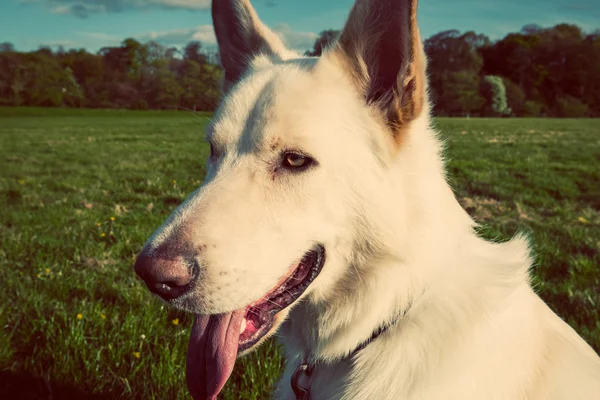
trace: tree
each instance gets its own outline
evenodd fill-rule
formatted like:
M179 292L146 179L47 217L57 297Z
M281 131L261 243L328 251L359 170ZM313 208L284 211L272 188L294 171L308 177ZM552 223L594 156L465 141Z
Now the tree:
M502 78L498 76L488 75L482 78L481 93L486 102L483 113L484 115L499 116L510 114L511 111L507 103L506 89Z
M207 56L201 53L202 46L199 41L191 41L185 46L184 51L184 59L189 60L195 62L200 65L207 63Z
M85 97L83 90L77 81L75 77L71 68L68 67L63 70L63 74L61 77L61 82L62 90L63 94L62 105L69 107L79 107L84 104Z
M129 56L127 48L117 47L104 47L99 50L98 54L101 56L103 64L103 69L105 73L104 80L118 80L123 81L128 76L129 68Z
M222 77L222 73L221 69L214 65L206 64L201 65L194 61L190 60L185 60L185 64L182 75L180 79L180 84L183 91L180 100L180 105L186 109L195 110L211 110L216 108L220 95L220 82Z
M16 105L22 104L30 106L43 106L56 107L66 105L72 106L77 104L77 100L83 97L81 90L73 77L72 71L68 68L62 68L55 56L44 51L37 51L23 55L14 73L11 87L13 91Z
M139 79L141 68L147 63L149 55L147 47L136 40L131 38L128 38L123 41L121 46L125 59L128 74L131 79Z
M0 54L0 105L10 105L18 102L18 98L15 98L15 92L13 88L16 70L21 61L22 57L21 55L13 51L2 51ZM20 93L21 90L18 86L16 91ZM5 47L9 49L9 46Z
M467 32L463 34L455 30L448 30L433 36L425 41L424 45L428 58L428 69L431 89L435 112L451 115L461 115L478 113L485 100L480 96L480 81L479 74L484 61L478 50L482 47L489 45L489 39L483 35L478 35L473 32Z
M309 50L305 52L305 56L321 56L324 50L333 44L337 39L340 34L340 30L325 30L320 33L313 46L313 50Z
M538 26L526 26L518 33L512 33L481 51L484 59L483 74L488 75L498 75L508 79L520 87L528 100L527 113L531 114L538 112L559 115L566 104L574 105L573 99L577 99L588 106L590 115L600 115L600 104L598 93L600 89L600 78L596 72L600 69L600 46L594 44L599 38L592 33L586 36L580 28L571 24L559 24L550 28L542 28Z
M443 99L445 108L450 116L459 116L477 114L485 103L485 99L480 94L480 79L478 75L474 75L466 71L458 71L449 74L445 83L445 89Z
M149 107L163 109L178 107L180 97L183 91L176 78L175 74L169 68L169 59L157 59L143 68L142 75L140 81L140 88L144 98L145 98Z
M486 49L482 49L481 53L484 60L484 65L483 70L486 75L499 75L508 78L524 89L528 92L534 87L538 85L535 81L539 81L539 76L544 74L543 68L538 68L537 74L533 72L536 64L535 53L541 39L538 34L522 34L509 34L503 39Z
M600 117L600 74L596 71L600 71L600 30L598 30L584 38L584 43L581 50L585 60L584 66L587 66L585 81L586 83L584 92L579 96L584 102L590 106L593 116Z
M521 33L526 34L536 34L542 31L543 29L540 25L536 24L526 24L528 25L524 25L521 30Z
M485 36L471 31L463 33L453 30L441 32L425 40L433 112L437 115L503 115L509 111L516 116L600 116L600 30L588 33L573 24L559 24L549 28L529 25L494 42ZM52 51L48 46L29 52L18 52L11 43L0 43L0 105L20 105L86 107L151 108L170 108L181 107L196 110L214 110L221 95L222 70L218 65L218 54L205 52L201 42L192 41L182 48L166 47L154 42L143 43L128 37L119 46L105 47L95 54L79 49ZM339 30L323 30L306 55L319 56L338 39Z
M507 104L510 109L514 115L519 116L523 115L525 101L526 99L525 94L522 88L507 78L503 78L504 85L505 87Z
M489 39L484 35L478 35L470 31L463 34L456 30L449 30L437 34L428 39L424 42L424 46L428 59L428 64L430 72L443 74L448 72L467 71L478 74L483 65L483 59L479 52L479 48L489 46Z
M52 49L48 46L40 46L36 52L35 53L47 56L48 57L52 57L53 55Z
M75 80L80 87L84 97L80 106L89 107L97 107L106 102L107 92L106 86L104 83L104 67L102 57L98 55L89 53L83 49L78 50L71 50L62 55L57 56L60 63L63 68L70 68L73 76Z
M9 42L4 42L0 43L0 53L14 52L15 50L15 48L13 44Z

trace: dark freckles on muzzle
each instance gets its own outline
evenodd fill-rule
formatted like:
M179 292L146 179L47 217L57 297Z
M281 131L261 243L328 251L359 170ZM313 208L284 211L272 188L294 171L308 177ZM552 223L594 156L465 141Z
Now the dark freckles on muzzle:
M134 269L138 276L143 280L150 291L167 301L171 301L182 296L192 289L198 277L199 272L198 257L198 252L187 246L171 245L167 242L156 248L148 245L144 248L137 258Z

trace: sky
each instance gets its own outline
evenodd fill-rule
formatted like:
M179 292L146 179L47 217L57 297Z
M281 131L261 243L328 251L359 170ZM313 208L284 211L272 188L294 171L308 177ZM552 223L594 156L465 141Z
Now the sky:
M207 47L214 47L216 43L210 17L210 0L0 0L0 42L12 42L18 50L24 51L36 49L41 45L53 47L82 48L94 52L102 47L118 45L124 38L131 37L144 42L152 39L164 45L181 47L191 40L199 40ZM600 0L419 0L418 16L422 37L426 38L443 30L454 29L464 32L470 30L488 35L492 39L499 39L508 33L518 31L526 24L537 24L543 27L548 27L564 22L577 24L589 33L600 28ZM354 0L251 0L261 19L282 37L288 47L302 51L311 48L319 32L326 29L340 29L343 25Z

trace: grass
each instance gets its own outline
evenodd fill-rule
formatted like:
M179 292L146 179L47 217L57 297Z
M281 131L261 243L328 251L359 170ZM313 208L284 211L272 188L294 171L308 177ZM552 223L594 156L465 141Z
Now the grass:
M202 140L203 128L211 115L180 112L18 109L0 109L0 266L3 285L0 294L0 399L74 398L103 399L122 398L188 398L184 377L185 355L191 316L161 306L134 277L133 262L143 243L176 205L202 182L208 147ZM485 237L507 239L519 229L531 233L536 252L535 283L543 298L599 352L600 348L600 168L600 120L549 120L439 119L437 123L447 141L450 179L462 204L482 224ZM277 346L271 341L259 351L238 363L221 399L267 399L282 366Z

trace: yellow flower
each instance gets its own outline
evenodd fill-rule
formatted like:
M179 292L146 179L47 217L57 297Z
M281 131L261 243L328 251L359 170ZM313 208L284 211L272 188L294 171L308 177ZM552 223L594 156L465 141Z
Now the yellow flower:
M50 274L50 272L51 272L49 268L46 268L45 270L46 274Z
M110 221L115 221L115 217L113 216L111 216L110 219Z
M176 180L173 180L172 183L175 184L176 184Z
M101 237L105 237L107 235L105 233L101 233L100 235Z
M98 222L95 224L99 227L102 225L100 224L102 223Z
M83 317L84 316L80 313L78 314L77 315L77 319L81 320Z
M106 315L104 314L100 314L100 318L102 319L106 319Z
M578 216L578 220L583 223L586 224L590 223L589 222L586 218L580 216L579 218Z
M179 319L177 318L173 320L172 319L172 324L174 325L178 325L179 323Z
M39 278L41 278L41 274L39 272L36 276Z
M135 352L133 353L134 357L135 357L139 359L141 357L141 353L139 352Z
M17 181L19 182L18 183L21 185L22 185L26 182L22 179Z

